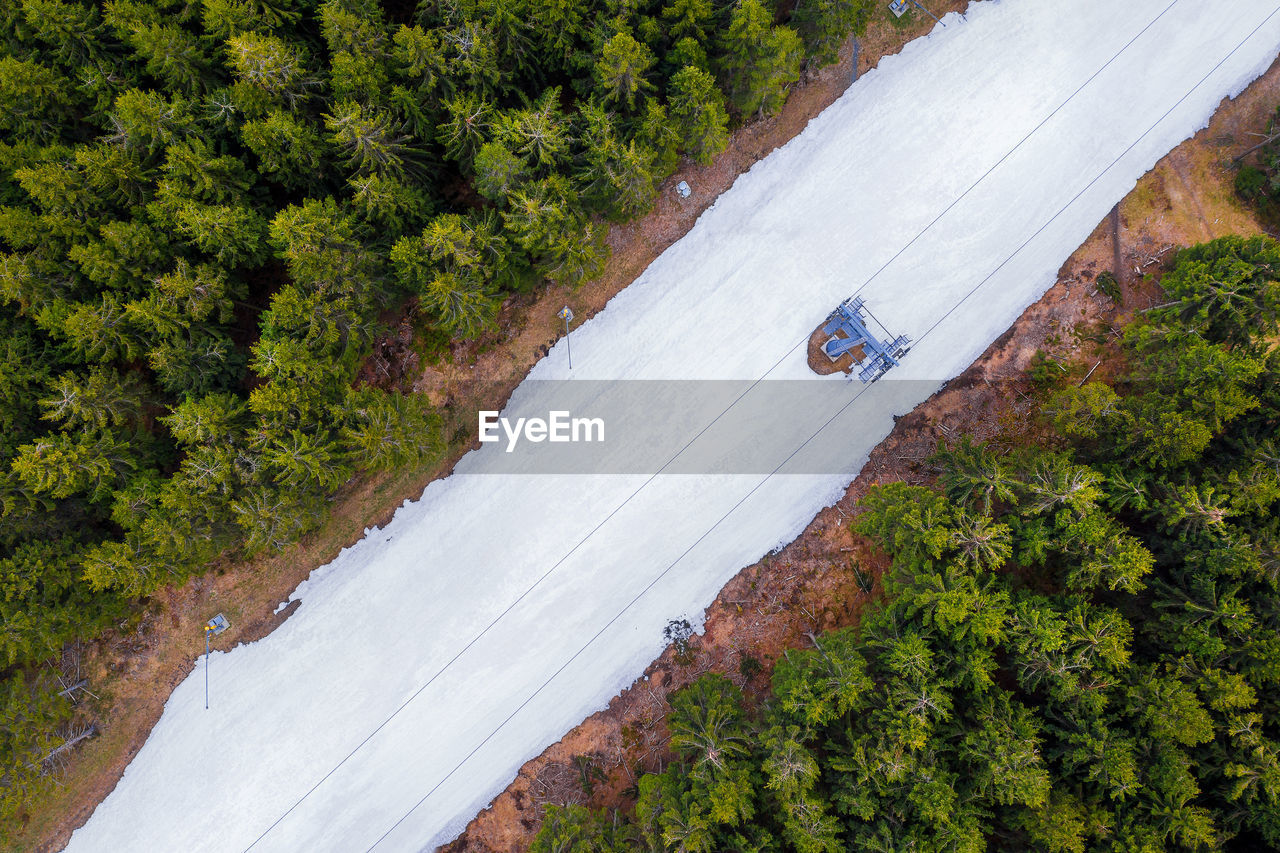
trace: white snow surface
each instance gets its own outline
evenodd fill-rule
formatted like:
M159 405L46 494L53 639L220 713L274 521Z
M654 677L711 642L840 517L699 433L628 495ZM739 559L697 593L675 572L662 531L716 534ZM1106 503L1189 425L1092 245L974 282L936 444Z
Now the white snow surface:
M203 663L174 691L158 724L117 785L66 847L71 851L419 851L446 842L511 780L519 767L630 683L661 650L667 620L685 615L696 624L720 587L742 567L796 536L819 509L835 500L900 415L959 373L1052 284L1058 267L1160 155L1204 125L1222 97L1236 94L1271 63L1280 44L1280 18L1274 0L1009 0L975 3L864 76L795 139L753 167L628 288L573 334L574 373L566 369L563 342L532 370L529 378L801 378L809 376L801 343L835 305L870 278L862 294L888 328L917 340L901 366L864 392L858 383L832 379L832 405L795 433L796 447L828 418L848 436L848 470L826 475L470 475L493 445L465 457L456 470L296 588L300 608L274 634L209 660L211 708L205 711ZM512 399L512 410L537 397L527 381Z

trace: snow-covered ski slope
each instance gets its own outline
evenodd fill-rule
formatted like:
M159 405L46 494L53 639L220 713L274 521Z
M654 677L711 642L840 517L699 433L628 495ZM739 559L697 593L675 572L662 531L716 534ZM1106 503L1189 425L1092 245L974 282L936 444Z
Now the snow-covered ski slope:
M756 165L634 283L573 335L575 378L791 378L808 376L802 342L838 301L859 288L884 324L917 340L902 366L871 387L832 379L832 403L809 418L782 418L797 443L828 420L849 442L846 469L823 475L480 475L488 445L378 529L299 585L300 609L269 638L213 657L210 666L212 708L206 712L200 667L174 691L158 724L118 785L67 847L74 851L417 851L448 840L536 754L631 681L663 646L662 627L674 616L695 619L736 570L792 537L847 484L892 420L964 368L1050 285L1061 263L1158 157L1204 124L1222 96L1235 94L1269 65L1280 43L1277 0L1007 0L975 4L864 77L792 142ZM568 378L561 345L531 372L532 379ZM537 389L526 381L511 406L532 405Z

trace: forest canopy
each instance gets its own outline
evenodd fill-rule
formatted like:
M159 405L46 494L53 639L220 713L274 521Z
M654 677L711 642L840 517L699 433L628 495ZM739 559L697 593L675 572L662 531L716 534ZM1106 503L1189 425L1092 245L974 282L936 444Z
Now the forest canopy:
M709 674L672 696L667 722L674 759L663 772L640 777L632 810L610 814L576 806L548 808L533 853L652 851L1036 851L1056 852L1280 849L1280 352L1280 245L1267 238L1226 238L1181 251L1162 281L1167 301L1125 328L1123 369L1117 381L1067 385L1043 401L1040 439L1008 447L961 440L938 450L931 485L884 484L871 490L853 527L892 558L881 600L865 607L858 625L814 638L813 648L785 652L763 704L750 703L725 675Z
M490 332L504 298L548 281L574 285L596 276L605 264L607 223L644 214L683 155L706 163L724 148L732 125L778 110L805 67L829 64L850 34L866 27L871 0L812 0L779 6L756 0L615 0L567 3L548 0L425 0L419 5L358 0L14 0L0 4L0 720L0 817L27 802L45 778L40 758L59 742L54 727L65 710L37 666L70 641L93 636L159 587L205 570L215 561L283 548L320 523L334 491L363 471L424 463L442 453L441 418L421 398L362 385L356 377L388 314L409 304L442 335L466 338Z

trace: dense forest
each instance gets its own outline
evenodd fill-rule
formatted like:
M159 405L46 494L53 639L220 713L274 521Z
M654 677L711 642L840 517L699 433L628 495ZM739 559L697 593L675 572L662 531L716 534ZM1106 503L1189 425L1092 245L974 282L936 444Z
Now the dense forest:
M1127 326L1117 379L1044 390L1040 428L1010 447L962 441L938 449L933 485L884 484L873 489L852 527L893 558L881 600L866 607L857 626L814 637L814 648L788 651L776 664L766 700L750 704L728 677L708 674L673 696L667 720L674 759L664 772L640 777L633 810L614 814L551 806L533 848L536 853L604 853L608 851L940 851L1132 851L1280 849L1280 348L1280 245L1269 239L1226 238L1181 251L1162 280L1166 301Z
M875 7L871 0L803 0L775 5L757 0L424 0L418 5L370 0L12 0L0 4L0 817L11 816L49 783L47 757L58 749L69 708L40 669L66 642L95 636L155 590L226 560L282 548L319 524L335 491L363 471L422 463L441 454L440 417L416 397L360 385L355 378L386 318L408 305L439 335L470 338L492 330L502 300L548 281L574 285L602 270L607 224L646 212L683 155L705 163L725 147L731 126L777 110L806 67L828 64Z

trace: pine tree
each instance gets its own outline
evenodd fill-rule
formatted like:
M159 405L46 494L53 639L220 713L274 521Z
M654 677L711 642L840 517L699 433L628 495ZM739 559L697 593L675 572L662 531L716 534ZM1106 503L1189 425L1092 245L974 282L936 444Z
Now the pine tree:
M299 540L301 536L318 525L323 509L323 503L319 498L309 493L257 485L231 504L237 524L243 532L245 547L250 554L262 551L278 552Z
M790 28L773 26L771 16L759 0L738 0L732 11L729 26L720 41L720 64L721 74L730 103L744 116L775 113L782 108L788 88L798 80L803 56L800 38Z
M52 395L40 401L45 419L59 423L65 427L100 430L140 425L145 399L145 393L139 377L132 373L121 375L110 368L94 367L86 374L64 373L53 382Z
M748 754L747 731L741 719L741 693L724 676L712 675L700 679L688 688L677 693L672 700L672 712L668 722L672 747L690 757L695 772L704 767L708 776L722 771L733 761Z
M84 578L95 591L112 590L128 596L147 595L172 576L173 568L142 543L141 538L135 534L129 534L121 541L105 540L88 549L83 560Z
M597 105L589 105L582 110L584 124L582 163L574 175L583 186L583 197L594 207L612 218L623 220L640 215L650 210L656 197L656 184L653 173L655 156L651 149L633 140L624 144L618 137L611 116Z
M193 329L188 336L163 340L154 345L147 353L148 364L155 373L158 384L172 395L202 395L233 386L244 365L244 356L235 349L230 340L220 329Z
M571 140L569 123L559 107L560 91L558 87L547 90L531 107L504 112L498 115L495 127L495 139L503 144L524 162L533 167L546 170L557 168L568 154Z
M620 853L627 849L625 838L614 821L610 821L605 815L592 812L580 805L571 804L564 806L547 805L542 826L530 849L530 853L574 853L578 851L596 853Z
M105 201L130 208L144 205L153 195L155 174L151 162L144 162L141 152L106 143L92 146L77 146L74 156L75 163L82 171L88 184L100 193ZM131 224L142 225L135 220Z
M237 205L208 205L195 202L181 202L174 211L173 217L177 232L188 240L192 245L227 267L257 264L268 254L267 235L267 224L252 207Z
M872 538L883 548L892 552L907 565L926 565L941 558L954 543L953 511L948 501L927 488L910 486L900 483L890 483L871 493L863 503L866 510L856 523L857 531Z
M205 32L218 39L225 39L244 33L267 34L295 24L302 18L302 10L289 0L255 0L248 2L241 0L202 0L202 21Z
M317 129L283 110L272 110L265 117L245 123L241 131L243 142L257 156L259 173L291 189L302 189L322 183L325 174L324 155L324 143Z
M728 138L727 128L728 118L724 108L723 97L710 74L698 68L684 67L671 78L668 107L672 129L681 140L682 149L701 164L708 164L727 146Z
M498 302L483 281L471 275L450 271L441 271L433 275L418 288L419 305L436 318L446 331L463 338L473 338L492 328L496 317Z
M47 214L41 223L47 226L64 225L72 232L69 236L81 236L89 230L87 221L90 217L90 212L101 204L102 199L93 189L82 170L65 161L46 162L13 171L13 176L29 197Z
M604 229L577 212L578 197L560 175L553 174L512 194L503 213L503 220L514 241L534 257L539 270L554 281L575 286L599 274L608 256Z
M242 431L244 413L244 404L232 394L220 393L200 397L190 396L173 408L172 413L162 418L173 437L181 444L193 447L230 441Z
M278 213L271 224L271 241L287 264L296 287L281 288L273 298L270 312L263 317L263 326L273 334L291 334L306 340L317 356L321 347L336 346L344 352L366 340L368 325L389 294L384 259L357 236L361 225L351 210L328 198L306 200L300 205L290 205Z
M510 149L498 142L490 142L481 146L475 157L473 168L475 175L473 183L477 192L491 201L501 202L518 187L528 172L528 166L525 160L513 153Z
M19 137L29 138L42 142L54 141L62 134L64 124L70 117L77 100L65 78L52 69L33 60L21 60L11 56L2 56L0 60L0 129Z
M365 388L349 392L344 408L353 415L348 426L344 428L344 437L362 468L370 469L391 469L421 465L436 458L444 449L441 420L434 408L416 395L402 395Z
M81 303L71 307L59 325L58 331L67 341L77 358L83 361L127 359L138 357L141 353L141 344L127 320L126 307L114 293L108 291L103 293L98 301Z
M1153 322L1162 323L1175 316L1180 324L1202 329L1209 341L1238 347L1274 335L1280 327L1280 245L1265 237L1248 238L1229 236L1181 251L1174 259L1174 268L1160 281L1172 303L1153 312Z
M107 289L137 293L145 289L147 281L157 274L172 255L172 249L166 234L144 222L133 220L120 220L103 223L99 228L100 239L74 245L68 251L68 258L76 263L86 278Z
M61 66L74 69L84 66L91 66L101 62L110 45L96 8L62 0L19 0L24 22L36 40L44 43L48 49L45 53Z
M479 94L468 93L451 98L445 105L445 119L438 128L438 140L444 148L445 156L468 169L476 153L487 138L493 121L494 111L492 104Z
M385 102L389 87L389 73L386 60L363 52L352 53L342 50L331 57L331 71L330 86L335 98L346 101L353 101L364 104Z
M551 63L558 65L566 64L576 47L578 39L585 34L587 23L584 19L584 7L570 0L528 0L525 9L525 25L532 29L534 43L538 45L543 56Z
M420 155L413 145L411 136L405 134L388 111L364 106L351 100L336 103L331 114L326 114L324 118L330 140L347 159L347 165L359 175L373 174L399 176L416 170L415 161Z
M164 84L166 88L193 95L207 88L213 80L210 57L198 37L181 27L155 22L131 31L123 38L145 62L145 71Z
M621 31L605 42L595 65L595 78L603 103L616 103L630 111L635 108L637 95L654 88L645 76L654 63L654 56L647 46L639 42L628 32Z
M71 717L71 707L57 693L53 679L47 675L29 676L19 670L6 675L0 682L0 774L5 780L5 785L0 787L0 817L10 818L21 812L51 787L55 781L43 759L53 751L62 739L57 736L57 728Z
M703 44L689 35L678 40L665 55L663 64L674 71L689 66L698 68L709 73L713 72L713 65Z
M498 97L506 77L501 67L501 52L494 33L484 24L465 18L442 30L441 36L445 51L444 65L448 72L443 82L445 93L451 98L473 96L481 101L488 102Z
M196 125L189 102L178 94L167 99L157 92L131 89L117 96L108 117L112 131L108 141L129 151L150 155L195 133Z
M262 458L274 473L273 482L297 491L323 493L331 491L349 479L352 472L351 465L337 444L330 436L318 433L304 433L296 428L269 437Z
M679 152L682 141L679 130L669 118L666 107L654 101L649 101L646 105L644 113L639 120L634 140L642 149L647 149L654 152L653 177L656 184L675 171L679 161Z
M374 175L348 179L348 187L352 190L351 206L365 221L398 234L420 224L433 207L431 197L414 182L407 182L395 177Z
M840 48L852 36L863 36L876 6L875 0L801 0L794 9L791 20L804 43L805 50L812 62L820 67L837 62Z
M283 106L294 112L308 96L318 88L319 82L306 66L306 59L301 49L291 46L279 37L246 31L228 37L226 48L234 74L241 87L242 108L253 114L265 113L270 106Z
M233 318L233 303L246 295L244 285L229 275L223 268L210 264L192 265L180 258L172 271L156 278L151 300L171 306L173 311L190 323L205 324L228 324Z
M402 26L394 33L392 52L397 77L407 83L420 98L436 92L447 73L442 43L436 31L424 31L422 26Z
M674 40L689 37L699 42L705 42L708 29L712 27L712 20L714 16L714 9L710 0L674 0L669 4L661 10L661 18L668 23L667 31Z
M867 673L867 663L859 646L857 634L849 629L829 633L820 639L816 650L786 652L778 663L774 675L774 693L786 720L809 729L827 725L859 707L865 695L875 685Z
M382 8L380 4L366 0L325 0L318 7L322 35L332 55L345 52L351 54L366 54L379 57L388 55L390 46Z
M1042 807L1048 802L1052 781L1040 752L1038 725L1029 710L1009 698L1008 694L1000 693L987 698L973 713L975 724L965 736L959 748L959 756L971 770L970 783L988 799L1002 805L1017 804L1032 808Z
M484 248L484 237L458 215L450 214L432 219L420 237L404 237L391 250L391 259L397 278L405 288L419 295L419 307L450 333L464 337L474 337L491 327L498 305L493 286L494 270Z
M246 200L246 194L253 184L253 178L240 160L235 157L215 154L208 142L198 138L191 138L170 144L165 150L165 159L160 171L157 193L159 204L176 203L180 200L194 200L210 204L243 204Z
M59 499L83 494L93 501L102 501L109 496L123 474L137 467L137 457L128 444L110 433L81 433L75 437L62 433L55 433L20 447L11 463L12 469L22 483L35 491Z
M939 451L929 460L943 468L941 480L948 497L957 504L974 507L988 514L997 502L1011 502L1015 499L1013 472L987 445L973 443L967 435L956 445L948 449L940 443Z
M1119 405L1119 397L1110 386L1097 382L1091 382L1081 386L1072 386L1060 392L1054 397L1046 411L1054 418L1054 425L1065 435L1079 439L1094 439L1105 433L1124 430L1131 425L1131 419L1125 418L1123 410Z

